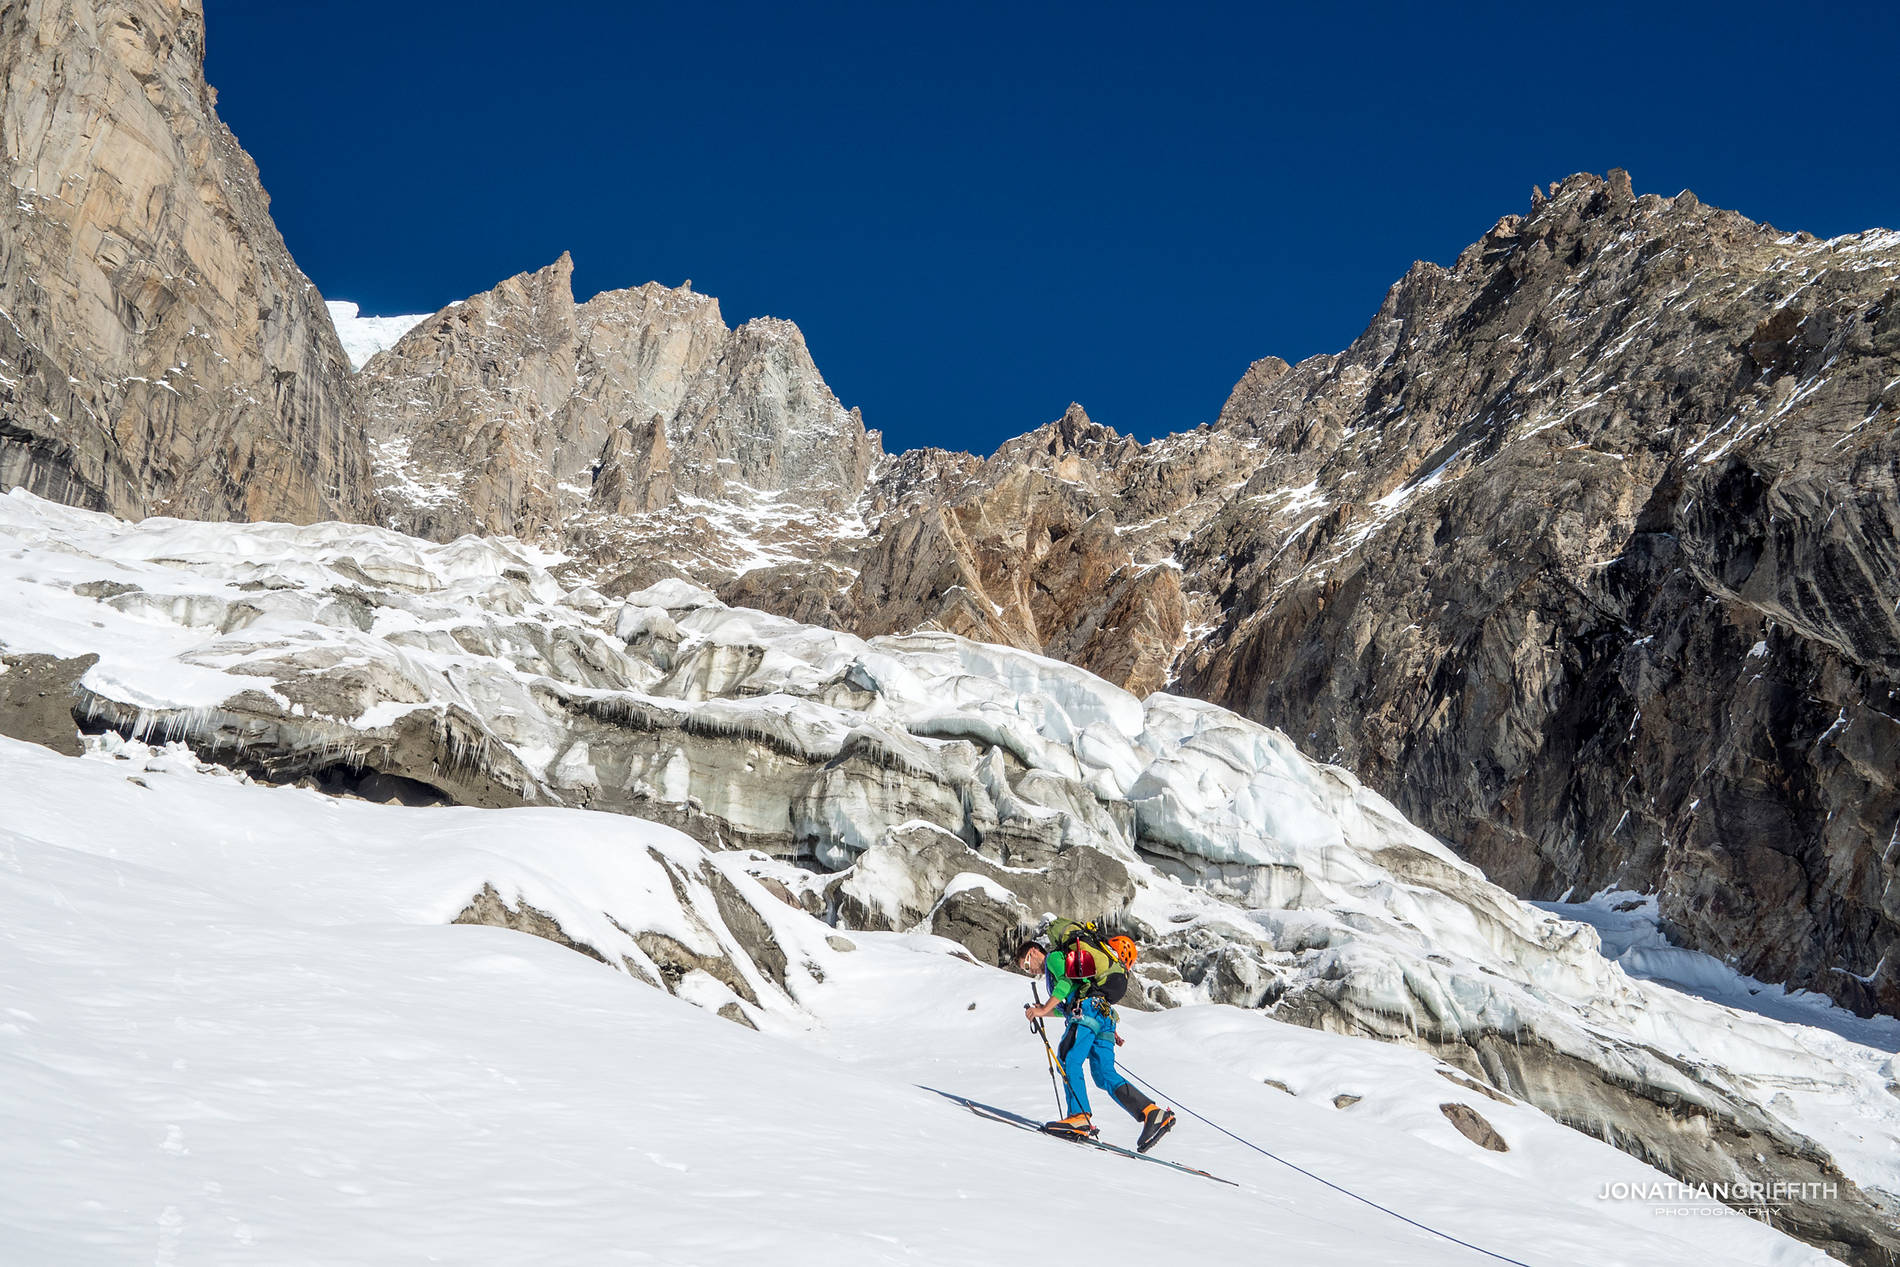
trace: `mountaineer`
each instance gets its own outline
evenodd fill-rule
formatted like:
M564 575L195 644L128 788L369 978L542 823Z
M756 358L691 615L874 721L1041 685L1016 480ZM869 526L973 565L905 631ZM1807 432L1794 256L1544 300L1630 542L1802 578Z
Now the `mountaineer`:
M1127 937L1101 938L1094 924L1058 918L1048 930L1048 946L1034 939L1021 944L1015 957L1018 968L1033 976L1039 973L1048 978L1049 996L1045 1003L1023 1005L1033 1024L1061 1009L1068 1023L1058 1049L1069 1116L1043 1127L1052 1134L1093 1138L1099 1133L1091 1123L1090 1104L1083 1076L1085 1064L1096 1085L1143 1124L1136 1149L1145 1154L1175 1123L1174 1112L1149 1100L1115 1070L1115 1047L1121 1043L1114 1004L1124 996L1137 946Z

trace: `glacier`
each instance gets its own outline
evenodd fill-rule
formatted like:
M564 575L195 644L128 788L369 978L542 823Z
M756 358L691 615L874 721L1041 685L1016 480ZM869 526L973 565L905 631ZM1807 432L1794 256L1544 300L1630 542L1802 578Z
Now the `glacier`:
M75 662L76 716L122 742L184 742L198 759L263 779L389 799L388 791L478 806L608 810L678 830L790 910L848 934L947 935L993 963L1009 933L1080 900L1131 924L1144 943L1139 1005L1175 1009L1229 1003L1311 1028L1407 1047L1689 1181L1838 1182L1842 1199L1787 1213L1806 1238L1853 1247L1900 1211L1900 1103L1889 1091L1893 1051L1815 1027L1786 1024L1632 977L1603 954L1596 930L1517 901L1343 770L1309 760L1286 736L1204 703L1159 693L1141 699L1057 660L932 632L863 639L728 605L684 580L613 598L563 571L563 559L502 537L433 543L356 525L129 523L14 493L0 499L0 646ZM566 942L648 981L690 982L705 1007L764 1026L784 982L753 980L723 948L724 974L692 966L717 948L678 929L614 930L588 902L525 900ZM496 886L486 914L523 927L517 887ZM660 955L638 941L642 931L672 940Z

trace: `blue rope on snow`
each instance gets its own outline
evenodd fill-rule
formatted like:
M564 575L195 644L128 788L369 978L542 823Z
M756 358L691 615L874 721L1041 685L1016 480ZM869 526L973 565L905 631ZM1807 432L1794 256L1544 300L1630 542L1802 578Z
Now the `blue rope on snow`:
M1119 1071L1157 1100L1168 1100L1181 1110L1224 1135L1321 1184L1395 1218L1420 1230L1514 1267L1531 1267L1523 1262L1470 1243L1413 1219L1309 1171L1233 1133L1164 1093L1135 1074L1125 1064L1118 1063Z

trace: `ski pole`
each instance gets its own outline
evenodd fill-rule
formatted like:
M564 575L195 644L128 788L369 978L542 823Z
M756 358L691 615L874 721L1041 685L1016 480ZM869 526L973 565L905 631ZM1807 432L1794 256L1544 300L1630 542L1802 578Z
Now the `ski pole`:
M1057 1077L1059 1066L1052 1048L1048 1040L1042 1018L1032 1018L1031 1029L1042 1039L1048 1061L1054 1096L1056 1101L1058 1119L1066 1117L1066 1104ZM1038 987L1032 981L1032 997L1039 1008L1043 1004ZM1064 1083L1068 1080L1066 1069L1061 1069L1061 1076Z

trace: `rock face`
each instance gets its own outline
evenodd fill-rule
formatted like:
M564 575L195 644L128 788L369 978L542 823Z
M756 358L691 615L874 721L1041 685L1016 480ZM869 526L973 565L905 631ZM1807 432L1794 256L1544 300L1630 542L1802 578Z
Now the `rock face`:
M78 682L98 659L89 655L66 660L46 655L0 656L0 734L45 746L65 755L77 755L84 750L71 712Z
M1615 885L1659 893L1674 936L1760 977L1822 992L1863 1011L1900 1012L1900 875L1894 868L1900 667L1900 495L1900 234L1877 230L1822 243L1703 206L1691 195L1637 198L1619 171L1539 190L1530 215L1507 217L1448 269L1420 263L1393 289L1367 332L1346 351L1291 367L1271 357L1249 368L1214 426L1141 446L1089 421L1079 408L981 462L928 453L887 463L865 498L869 534L820 568L762 568L720 586L728 598L871 634L928 625L1061 657L1141 692L1164 684L1280 726L1362 776L1520 895L1548 898Z
M644 556L673 529L667 561L737 572L778 534L734 533L704 516L755 518L800 538L802 517L839 515L853 504L881 450L854 410L845 411L821 379L795 325L765 317L728 329L714 299L655 283L574 302L569 258L516 278L428 318L365 366L361 376L375 457L378 521L438 541L470 531L559 540L610 568L630 543Z
M362 518L369 509L366 449L356 417L350 369L317 293L291 260L271 219L254 164L217 117L203 74L204 20L199 0L21 0L0 12L0 144L8 187L0 217L0 488L22 486L66 502L130 515L161 514L210 519Z
M856 558L857 578L827 615L846 627L873 634L926 625L1063 658L1141 693L1164 687L1188 623L1189 607L1171 551L1171 532L1182 535L1212 509L1245 450L1223 439L1193 454L1181 468L1163 471L1179 446L1145 446L1091 420L1074 404L1061 419L1009 443L967 476L934 482L925 498L897 478L884 496L897 504Z
M1861 1010L1900 1011L1900 896L1890 845L1900 814L1895 788L1900 647L1900 497L1900 234L1875 232L1819 243L1680 198L1632 197L1626 176L1566 180L1523 217L1507 217L1448 269L1419 264L1392 290L1368 332L1342 355L1248 375L1224 409L1219 429L1264 440L1266 458L1239 495L1179 553L1194 587L1224 595L1222 623L1184 660L1179 687L1282 725L1357 772L1519 894L1548 897L1616 885L1658 893L1675 935L1762 977L1825 992Z
M723 598L866 634L933 628L1063 658L1141 694L1165 686L1192 631L1212 626L1219 614L1218 595L1191 593L1175 554L1196 529L1215 515L1259 460L1257 439L1205 429L1145 445L1091 420L1081 405L1072 405L1062 418L1005 444L987 460L930 450L902 454L881 466L859 505L868 529L864 537L841 540L816 568L804 563L759 568L717 584Z

